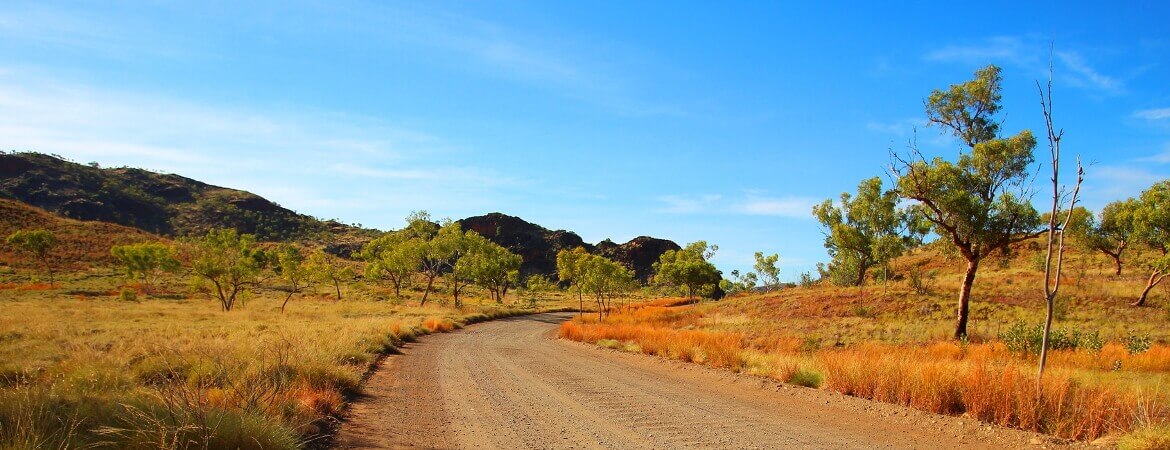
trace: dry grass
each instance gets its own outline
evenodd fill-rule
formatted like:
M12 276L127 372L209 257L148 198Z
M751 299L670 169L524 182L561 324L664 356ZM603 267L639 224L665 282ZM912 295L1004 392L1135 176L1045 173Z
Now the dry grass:
M439 304L422 308L375 300L386 296L379 288L354 284L344 287L346 301L316 294L294 297L286 314L279 313L282 292L263 290L251 293L240 310L223 313L205 296L189 291L183 278L169 278L158 285L155 296L139 295L137 303L117 300L123 279L113 271L97 269L65 274L56 289L25 285L15 276L0 277L0 393L0 448L82 447L92 445L120 448L187 448L208 445L212 448L297 448L326 434L377 359L403 342L422 334L450 331L465 324L527 311L491 306L469 306L461 310Z
M898 345L875 342L821 348L819 343L788 338L776 339L752 337L739 332L715 331L720 322L703 317L701 309L648 307L612 316L604 323L576 320L562 324L559 334L565 338L735 370L810 387L820 387L849 395L898 404L938 413L971 416L990 423L1074 439L1093 439L1109 433L1130 431L1144 424L1166 422L1169 412L1166 407L1168 381L1166 364L1170 364L1170 347L1158 344L1145 353L1131 354L1119 343L1106 344L1100 351L1064 350L1052 352L1049 372L1037 391L1033 358L1009 352L1003 343L963 344L949 341Z

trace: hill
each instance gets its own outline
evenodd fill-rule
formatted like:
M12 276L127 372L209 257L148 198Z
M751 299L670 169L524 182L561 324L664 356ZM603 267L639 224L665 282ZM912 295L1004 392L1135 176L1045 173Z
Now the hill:
M304 238L328 228L324 222L292 211L249 192L215 186L174 174L162 174L135 168L101 168L97 164L83 165L54 156L35 153L0 153L0 197L16 200L72 219L110 222L168 236L199 235L212 228L234 228L241 232L255 234L260 240L273 241Z
M58 237L59 247L53 252L58 265L64 268L75 270L83 270L95 266L107 266L115 262L109 251L112 246L151 241L157 241L165 238L138 229L111 223L95 221L82 221L60 217L37 208L16 201L0 199L0 240L19 229L46 229L51 231ZM16 254L9 245L0 245L0 266L31 267L37 263L25 255Z
M69 219L116 224L167 237L199 235L213 228L229 228L256 235L261 241L301 241L323 246L329 253L349 258L367 242L378 235L380 231L355 227L331 220L325 221L290 210L250 192L216 186L178 175L157 173L137 168L103 168L94 163L83 165L56 156L36 153L0 153L0 197L33 206ZM553 230L498 212L459 220L462 226L477 233L523 257L522 274L556 275L556 252L580 246L626 265L644 282L649 278L652 265L664 251L680 249L673 241L642 236L620 245L607 240L593 246L571 231ZM94 255L107 253L113 235L100 239L84 241L96 245L80 251ZM126 240L141 233L123 228L107 228L113 234L127 230ZM8 208L16 203L6 202Z
M584 247L591 253L602 255L624 265L634 271L637 278L642 281L647 281L652 271L652 265L665 251L681 249L674 241L641 236L619 246L608 239L596 245L586 243L578 234L563 230L550 230L517 217L498 213L484 215L471 217L458 221L465 229L474 231L501 246L523 257L524 261L521 267L522 274L526 276L533 273L556 276L556 255L560 250Z

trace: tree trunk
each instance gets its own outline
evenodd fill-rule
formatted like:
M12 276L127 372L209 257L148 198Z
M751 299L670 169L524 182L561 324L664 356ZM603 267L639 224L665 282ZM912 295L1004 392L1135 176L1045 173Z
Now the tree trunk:
M1140 307L1145 305L1149 292L1161 282L1167 275L1155 270L1151 275L1146 286L1142 292L1141 295L1137 301L1130 305Z
M960 292L956 328L953 338L961 340L966 338L967 334L967 326L969 314L969 300L979 263L978 259L971 259L968 263Z
M1119 255L1111 255L1114 259L1115 265L1115 276L1121 277L1122 273L1122 263L1121 259Z
M283 302L280 310L282 314L285 312L286 306L289 301L295 292L296 291L290 291L287 295Z
M424 291L424 295L420 303L420 306L424 306L428 299L429 293L432 289L434 278L433 276L428 276L427 285Z
M333 281L338 302L342 299L342 295L340 291L340 285L339 280L335 279Z

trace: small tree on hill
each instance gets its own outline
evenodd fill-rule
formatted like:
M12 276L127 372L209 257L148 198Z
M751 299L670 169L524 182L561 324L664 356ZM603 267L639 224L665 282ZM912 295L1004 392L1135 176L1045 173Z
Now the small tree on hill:
M52 251L56 246L58 242L54 233L48 230L42 229L34 230L18 230L7 237L7 243L18 250L30 254L40 261L48 275L50 287L54 286L54 273L52 260Z
M925 106L930 122L949 130L971 150L952 162L937 157L927 162L914 147L909 157L897 157L893 170L897 178L896 190L901 197L918 202L915 207L933 226L933 231L954 246L967 263L959 294L954 338L966 338L971 290L981 261L987 256L1010 245L1039 235L1039 215L1029 202L1027 190L1036 139L1027 129L1009 138L999 138L999 123L993 118L1000 108L1002 78L998 67L992 65L976 71L974 80L951 86L949 90L932 92Z
M825 229L825 245L832 259L828 269L829 276L836 284L858 286L863 286L867 271L874 266L887 270L889 261L899 256L908 248L918 243L921 235L926 233L916 228L910 214L898 207L898 194L893 190L883 190L881 178L874 177L863 181L859 184L857 194L842 193L838 205L829 199L813 207L813 214Z
M171 246L156 242L149 242L136 244L116 246L111 248L111 253L122 267L129 278L139 280L146 292L150 292L157 276L162 272L176 272L181 265L175 255L175 249Z
M660 283L684 288L687 294L687 298L693 300L697 305L698 295L706 291L714 290L722 278L721 274L708 260L719 247L712 245L708 245L704 240L688 244L684 249L667 251L661 255L659 261L654 264L655 280Z
M266 265L266 258L264 253L256 248L254 236L249 234L239 235L234 229L212 229L206 235L190 244L189 250L193 273L202 281L211 284L211 292L220 302L223 311L232 311L237 300L246 288L257 283L260 272Z
M1158 252L1158 256L1148 264L1151 273L1146 286L1139 297L1132 305L1137 306L1145 306L1150 291L1164 280L1170 273L1170 179L1155 184L1141 194L1138 206L1134 212L1135 234L1136 240L1145 246Z
M1129 247L1134 231L1134 213L1139 205L1138 200L1130 199L1110 202L1102 211L1099 223L1091 212L1082 207L1074 208L1072 220L1068 227L1069 236L1079 246L1090 251L1098 251L1107 255L1115 262L1115 275L1121 276L1123 266L1123 252Z
M754 256L755 260L754 269L754 273L758 275L758 279L763 282L764 287L769 291L773 290L779 287L779 268L777 264L779 259L778 253L766 256L761 252L755 252ZM755 280L752 280L753 288ZM746 288L751 290L751 287Z

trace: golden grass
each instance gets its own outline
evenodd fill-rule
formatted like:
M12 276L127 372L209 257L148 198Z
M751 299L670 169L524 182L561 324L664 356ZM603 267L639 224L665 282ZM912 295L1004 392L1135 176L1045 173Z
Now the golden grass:
M116 300L122 278L109 271L68 273L54 290L3 280L0 302L0 404L0 448L29 447L87 446L100 443L119 448L181 448L206 443L212 448L296 448L329 432L330 423L361 388L363 378L383 354L418 335L450 331L468 323L526 312L497 306L470 306L458 309L437 305L421 308L374 300L385 296L375 287L350 284L344 302L313 295L295 296L286 313L278 311L284 293L264 290L252 293L239 310L225 313L203 295L187 292L183 279L171 278L159 283L155 296L139 295L137 303Z

